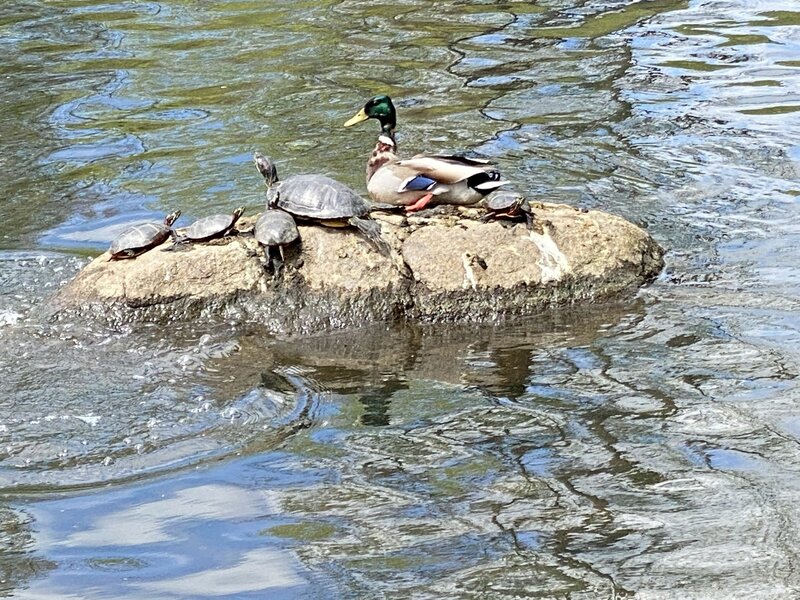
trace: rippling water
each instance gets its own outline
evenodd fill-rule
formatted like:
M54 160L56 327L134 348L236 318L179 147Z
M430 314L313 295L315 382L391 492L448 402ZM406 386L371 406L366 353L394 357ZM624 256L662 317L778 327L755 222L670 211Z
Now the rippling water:
M16 0L0 6L0 146L0 543L0 594L22 598L396 598L787 598L800 596L797 555L800 446L800 301L800 6L789 0L466 2L333 2ZM255 148L271 153L286 173L320 169L363 191L363 168L376 132L370 127L344 131L340 125L373 93L389 92L399 105L401 152L468 150L499 162L506 176L543 199L608 210L644 225L669 250L665 275L629 303L559 311L496 326L379 325L295 339L278 339L235 319L167 326L104 325L48 319L45 300L125 225L180 207L187 219L244 204L255 210L263 203L263 188L249 158Z

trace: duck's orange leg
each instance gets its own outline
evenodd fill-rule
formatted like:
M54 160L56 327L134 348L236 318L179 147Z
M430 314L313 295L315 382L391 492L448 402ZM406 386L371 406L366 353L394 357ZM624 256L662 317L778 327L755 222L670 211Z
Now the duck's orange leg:
M428 193L420 198L412 205L407 206L406 209L407 212L412 212L421 210L426 207L433 197L433 193Z

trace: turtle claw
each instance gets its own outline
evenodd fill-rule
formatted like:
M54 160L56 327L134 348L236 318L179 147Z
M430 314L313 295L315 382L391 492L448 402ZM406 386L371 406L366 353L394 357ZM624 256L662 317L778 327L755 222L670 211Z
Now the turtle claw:
M189 245L189 240L185 238L176 238L171 245L161 250L162 252L185 251Z
M370 219L365 219L353 216L347 222L358 229L364 236L367 240L378 252L387 257L391 255L390 245L382 238L380 225L376 222Z

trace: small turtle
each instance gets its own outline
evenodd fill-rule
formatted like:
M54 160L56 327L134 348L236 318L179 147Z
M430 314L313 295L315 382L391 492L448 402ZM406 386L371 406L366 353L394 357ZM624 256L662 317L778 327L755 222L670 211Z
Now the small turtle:
M532 228L534 220L534 216L528 201L523 195L510 191L501 191L483 200L483 204L488 212L481 219L482 222L487 222L497 218L516 219L524 216L528 230Z
M371 206L352 189L329 177L317 174L306 174L292 176L282 181L277 181L277 172L272 162L266 157L256 153L254 159L262 175L266 173L265 179L268 187L268 208L280 208L299 219L311 221L330 227L345 227L349 225L359 230L373 246L385 255L389 254L388 246L381 236L380 225L369 217Z
M232 214L217 214L201 218L196 221L183 230L180 236L176 239L175 244L181 244L193 242L203 242L227 236L234 232L236 223L245 211L245 207L242 206L235 209Z
M280 209L268 209L257 218L254 230L255 240L264 247L264 252L267 262L267 270L278 276L285 260L283 247L298 239L299 235L294 218L288 213ZM279 259L273 256L273 252L276 247L280 255Z
M111 255L109 260L117 260L133 258L163 243L169 238L176 239L176 235L171 225L179 218L182 211L178 210L167 215L162 223L150 222L134 226L126 230L112 242L109 251Z

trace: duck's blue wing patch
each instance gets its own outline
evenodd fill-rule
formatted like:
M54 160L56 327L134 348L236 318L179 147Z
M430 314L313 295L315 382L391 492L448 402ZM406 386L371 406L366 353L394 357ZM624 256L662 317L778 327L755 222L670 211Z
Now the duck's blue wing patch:
M407 191L427 191L433 188L438 182L434 179L421 174L409 178L402 182L398 191L402 192Z

